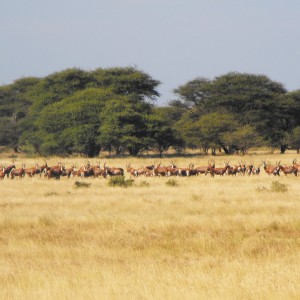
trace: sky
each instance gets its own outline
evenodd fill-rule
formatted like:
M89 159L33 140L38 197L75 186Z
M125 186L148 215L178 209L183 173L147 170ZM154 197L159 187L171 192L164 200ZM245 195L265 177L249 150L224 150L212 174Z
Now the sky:
M89 71L99 68L134 66L162 83L157 88L161 95L157 101L157 105L165 105L176 97L172 90L198 77L205 77L211 79L229 72L264 74L272 80L282 83L288 91L300 89L300 0L294 0L75 0L53 0L49 1L33 0L2 0L0 14L0 85L10 84L17 79L28 76L41 77L70 68L78 68Z

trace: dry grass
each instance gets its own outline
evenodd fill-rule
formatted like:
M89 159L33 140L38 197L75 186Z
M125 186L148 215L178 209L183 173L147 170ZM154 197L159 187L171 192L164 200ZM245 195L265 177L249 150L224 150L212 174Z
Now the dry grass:
M176 178L178 186L166 186L167 178L135 178L135 185L127 188L110 187L105 179L86 179L91 184L89 188L75 188L74 183L77 179L46 180L42 178L6 180L0 182L0 299L214 299L299 299L300 295L300 203L299 191L300 179L293 176L276 178L277 182L288 185L288 191L284 193L269 192L274 178L268 177L263 173L256 177L218 177ZM107 160L108 165L125 167L130 161L133 167L153 162L146 159ZM208 158L179 159L175 162L183 167L193 162L196 166L206 164ZM294 156L269 155L269 160L273 162L280 160L289 165ZM251 158L257 166L265 156L243 157L248 162ZM225 158L217 158L215 163L220 166ZM55 164L58 159L52 159L48 164ZM241 158L230 157L233 163ZM27 165L33 164L33 160L27 159ZM77 164L82 164L83 160L77 159ZM268 188L260 191L257 186ZM162 160L166 165L170 160ZM68 164L74 161L64 160Z

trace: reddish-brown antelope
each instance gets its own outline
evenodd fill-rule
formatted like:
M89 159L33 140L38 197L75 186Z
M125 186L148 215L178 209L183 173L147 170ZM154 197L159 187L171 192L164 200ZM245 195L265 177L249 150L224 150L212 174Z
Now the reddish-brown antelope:
M12 169L10 173L11 179L15 179L13 178L16 177L23 178L25 174L25 171L24 171L26 167L26 166L23 162L22 168L16 169Z
M41 166L38 166L36 170L36 173L34 174L39 174L40 176L40 178L43 172L45 172L45 174L48 167L47 163L44 159L45 164Z
M34 176L37 172L37 170L39 167L37 162L35 165L35 167L29 168L25 168L24 171L25 175L29 176L30 177L34 177Z
M5 173L4 172L5 168L3 165L0 170L0 180L3 180L5 177Z
M14 162L13 160L13 164L8 166L9 167L5 167L4 169L4 173L7 177L8 179L9 177L9 175L12 169L15 169L16 167L14 163Z
M215 161L213 160L209 160L207 166L202 166L195 168L195 169L198 175L199 174L203 174L208 175L206 174L210 173L211 169L215 168Z
M65 168L65 169L62 174L61 176L67 176L69 178L76 172L76 168L74 162L70 168Z
M270 175L279 176L280 176L280 168L279 166L280 162L276 162L276 166L272 166L267 164L265 159L263 162L263 167L267 175L268 173L269 177Z
M126 167L127 173L131 174L130 175L130 179L132 177L138 177L138 173L137 169L135 169L131 167L131 163L127 164L126 163Z
M297 168L297 174L300 173L300 165L298 164L296 159L294 159L292 163L293 166L296 170Z
M240 171L240 165L237 165L233 167L229 166L228 167L227 172L226 170L227 175L231 175L234 176L232 175L236 176Z
M216 175L223 176L226 172L229 167L229 160L227 163L225 160L224 164L224 168L212 168L210 172L210 173L213 178L215 174Z
M298 171L296 167L295 167L293 163L291 166L285 166L279 165L279 168L282 173L286 176L289 174L295 174L293 175L297 176Z
M168 176L168 171L166 167L161 167L161 163L159 163L153 170L153 176L157 176L160 177L164 176Z
M124 170L123 168L115 167L107 167L106 165L106 161L104 164L104 169L106 170L106 174L110 176L124 176Z
M59 180L65 170L65 168L62 164L62 163L59 162L58 165L50 168L48 168L47 172L46 170L46 175L45 175L48 179L55 178L57 180Z

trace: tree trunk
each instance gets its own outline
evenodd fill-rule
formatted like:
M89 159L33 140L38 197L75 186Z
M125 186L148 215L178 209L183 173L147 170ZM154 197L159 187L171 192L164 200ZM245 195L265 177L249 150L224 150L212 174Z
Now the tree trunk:
M283 154L284 154L287 149L288 145L281 145L280 148L280 153Z

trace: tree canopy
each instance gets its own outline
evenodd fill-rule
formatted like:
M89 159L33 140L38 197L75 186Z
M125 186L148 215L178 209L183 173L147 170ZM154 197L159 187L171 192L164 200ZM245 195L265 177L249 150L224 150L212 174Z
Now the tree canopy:
M214 155L217 149L222 149L226 154L238 151L245 153L251 148L263 145L280 148L282 153L289 148L299 149L300 105L300 90L288 92L281 83L272 80L265 75L231 72L212 79L198 77L174 89L175 99L164 107L155 107L155 101L160 95L157 88L161 82L153 78L148 74L134 67L116 68L100 68L90 71L73 68L51 74L42 78L31 77L21 78L11 84L0 87L0 144L12 147L21 146L25 151L47 155L62 155L80 153L89 156L97 156L102 149L119 154L126 153L134 155L151 150L161 155L171 147L179 150L185 147L200 148L206 153L211 149Z

